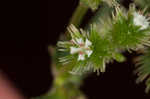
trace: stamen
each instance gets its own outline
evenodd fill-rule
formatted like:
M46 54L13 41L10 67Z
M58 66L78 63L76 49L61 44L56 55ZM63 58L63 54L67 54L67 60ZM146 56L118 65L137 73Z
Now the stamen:
M82 43L78 45L81 47L83 47L85 45Z
M85 53L82 51L80 51L79 54L82 55Z
M90 50L90 48L85 48L86 50Z

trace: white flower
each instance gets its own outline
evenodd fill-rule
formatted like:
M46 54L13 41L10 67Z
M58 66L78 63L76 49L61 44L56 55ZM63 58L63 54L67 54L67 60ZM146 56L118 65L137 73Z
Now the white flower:
M79 60L85 60L85 54L79 54L78 59Z
M142 27L140 29L142 30L148 28L149 24L148 19L146 19L146 17L136 12L135 11L133 15L134 17L133 21L135 25L140 26Z
M86 54L89 58L90 56L93 52L90 48L90 47L92 44L87 38L85 42L84 42L82 38L78 38L80 39L77 38L75 39L73 39L71 40L73 44L77 45L77 47L75 47L71 46L70 48L70 52L71 54L75 54L78 53L79 54L78 57L78 61L81 60L85 60L85 58Z

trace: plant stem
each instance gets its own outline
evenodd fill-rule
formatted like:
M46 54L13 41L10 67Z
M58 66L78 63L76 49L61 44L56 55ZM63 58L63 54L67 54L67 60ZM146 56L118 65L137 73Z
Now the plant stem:
M72 16L68 25L72 24L76 26L77 27L79 27L81 23L83 18L87 12L88 11L88 7L84 5L80 2L75 10L75 11ZM68 35L68 31L66 31L65 34Z

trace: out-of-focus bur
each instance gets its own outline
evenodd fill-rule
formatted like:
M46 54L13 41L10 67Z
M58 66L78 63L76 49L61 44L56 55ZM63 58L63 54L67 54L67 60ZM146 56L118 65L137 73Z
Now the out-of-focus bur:
M139 83L145 81L146 85L146 90L145 88L146 93L150 92L150 48L149 48L145 50L144 55L139 56L137 59L136 64L136 68L135 73L137 74L138 78L136 82Z

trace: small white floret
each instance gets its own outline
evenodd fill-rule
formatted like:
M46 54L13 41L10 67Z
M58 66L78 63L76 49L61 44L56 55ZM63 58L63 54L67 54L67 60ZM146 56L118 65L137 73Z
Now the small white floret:
M146 17L136 12L135 11L133 15L134 17L133 21L135 25L140 26L142 27L140 29L142 30L148 28L149 24L148 19L146 19Z

